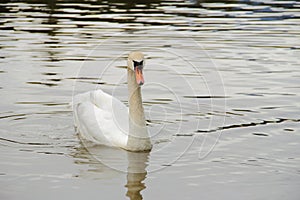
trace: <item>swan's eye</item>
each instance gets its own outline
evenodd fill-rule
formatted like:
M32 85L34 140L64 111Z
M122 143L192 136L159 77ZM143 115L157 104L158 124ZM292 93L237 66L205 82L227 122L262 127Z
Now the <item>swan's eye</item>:
M133 59L134 67L142 68L143 66L143 60L139 62L138 61L134 61Z

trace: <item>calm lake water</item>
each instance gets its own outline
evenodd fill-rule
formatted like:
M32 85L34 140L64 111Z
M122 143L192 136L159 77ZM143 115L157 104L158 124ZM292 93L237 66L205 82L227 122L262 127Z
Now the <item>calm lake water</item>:
M0 105L0 199L14 199L156 199L299 199L300 195L300 58L300 1L266 0L261 1L249 0L234 1L210 0L162 1L156 0L136 1L110 0L104 1L56 0L1 0L0 7L0 87L2 101ZM145 84L142 88L147 121L155 148L149 153L130 153L122 150L95 145L80 140L74 130L72 112L69 106L74 94L100 88L127 103L126 67L126 56L132 50L141 50L146 54Z

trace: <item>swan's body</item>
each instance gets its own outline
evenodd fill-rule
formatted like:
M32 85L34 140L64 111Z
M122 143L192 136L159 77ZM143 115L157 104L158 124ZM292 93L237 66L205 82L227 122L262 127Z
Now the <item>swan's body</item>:
M144 110L142 105L141 90L140 86L144 83L142 72L144 62L143 61L144 58L142 53L138 52L132 52L128 58L128 69L127 71L128 75L129 109L119 100L101 90L92 91L77 95L73 98L73 109L75 121L75 126L81 137L87 140L103 145L120 147L127 150L134 151L149 151L152 147L145 121Z

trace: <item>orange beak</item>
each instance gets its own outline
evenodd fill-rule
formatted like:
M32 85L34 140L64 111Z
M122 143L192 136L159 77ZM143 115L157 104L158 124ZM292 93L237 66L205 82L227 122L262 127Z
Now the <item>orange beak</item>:
M144 79L142 71L142 68L136 67L135 66L135 70L136 80L137 84L141 86L142 85L144 84Z

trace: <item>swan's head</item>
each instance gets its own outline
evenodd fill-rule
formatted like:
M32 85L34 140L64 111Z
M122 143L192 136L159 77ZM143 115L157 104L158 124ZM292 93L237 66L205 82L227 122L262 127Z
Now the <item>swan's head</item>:
M137 84L141 86L142 85L144 84L143 71L144 66L145 62L144 60L144 56L142 52L131 52L128 57L128 68L133 71L134 71Z

